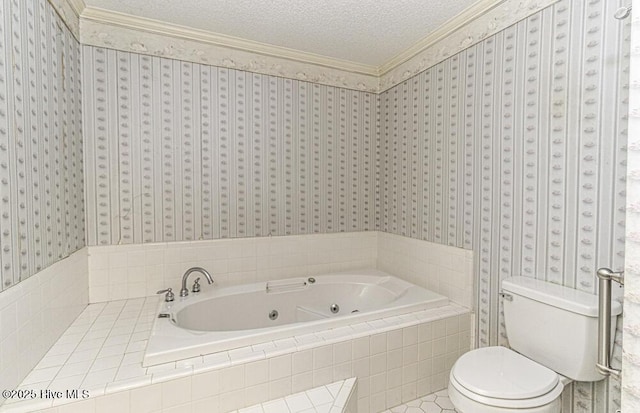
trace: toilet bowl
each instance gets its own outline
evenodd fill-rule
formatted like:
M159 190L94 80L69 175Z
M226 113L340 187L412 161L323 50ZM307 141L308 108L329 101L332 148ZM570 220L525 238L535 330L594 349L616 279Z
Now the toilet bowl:
M504 347L486 347L469 352L460 357L451 370L448 392L452 402L461 413L504 413L516 411L520 413L559 413L561 409L560 396L567 380L548 368L538 364L515 352Z
M598 306L598 296L529 277L511 277L501 281L505 328L511 349L496 346L477 349L464 354L454 363L450 374L448 390L450 399L457 410L463 413L559 413L561 409L561 394L565 384L572 380L588 382L600 381L604 378L596 367L597 354ZM615 317L622 312L621 305L615 301L612 305L612 340L616 323Z

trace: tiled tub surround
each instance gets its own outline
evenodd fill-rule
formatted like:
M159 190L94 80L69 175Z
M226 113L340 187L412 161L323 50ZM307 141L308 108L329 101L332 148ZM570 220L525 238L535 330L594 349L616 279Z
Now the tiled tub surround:
M473 251L420 240L384 232L378 232L377 265L378 269L395 275L409 282L446 296L451 300L468 308L473 308L474 287L473 280Z
M15 389L86 307L88 303L87 250L84 248L63 259L16 285L0 293L0 389ZM0 404L5 400L0 397Z
M313 282L305 278L298 278L213 289L184 297L179 297L169 302L162 302L156 312L169 317L155 319L143 359L143 366L147 367L260 343L325 330L447 305L449 301L446 297L402 280L381 271L368 269L315 276ZM272 311L277 311L276 319L271 318ZM338 306L336 314L331 308L334 304Z
M378 412L446 387L449 370L456 359L470 347L470 326L468 309L452 304L442 307L294 337L149 368L142 368L142 359L146 342L160 297L150 297L89 305L25 380L20 388L62 390L77 388L90 391L91 398L82 401L62 399L10 400L1 407L0 411L21 412L53 408L50 412L89 412L105 410L123 412L188 411L227 412L352 377L358 378L358 405L361 412Z
M357 232L350 233L231 239L129 245L89 247L90 291L91 303L154 295L160 289L171 287L178 292L180 288L182 275L190 267L199 266L209 270L218 287L293 277L307 276L363 268L376 268L377 232Z
M164 243L89 247L89 267L90 303L149 296L164 288L170 287L179 292L182 276L187 269L194 266L205 267L213 276L217 286L223 286L368 268L376 268L446 296L453 301L470 308L473 301L473 284L472 251L375 231L322 234ZM202 289L210 288L205 284Z

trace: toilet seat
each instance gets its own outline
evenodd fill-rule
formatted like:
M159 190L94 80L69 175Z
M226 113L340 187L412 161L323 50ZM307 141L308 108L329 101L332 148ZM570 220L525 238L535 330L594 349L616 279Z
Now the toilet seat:
M458 359L451 370L450 379L451 385L464 396L470 399L483 404L503 408L522 409L538 407L552 402L560 396L564 387L557 373L515 352L504 347L487 347L474 350L466 353Z

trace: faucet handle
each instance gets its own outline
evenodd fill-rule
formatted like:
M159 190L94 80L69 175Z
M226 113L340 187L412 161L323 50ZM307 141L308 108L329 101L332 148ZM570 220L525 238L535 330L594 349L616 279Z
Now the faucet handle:
M164 289L157 292L157 294L162 294L166 293L165 298L165 302L170 302L174 301L175 296L173 292L172 293L172 288L166 288L168 289Z
M195 279L192 289L192 292L195 293L200 292L201 288L200 284L199 283L200 277L199 277Z

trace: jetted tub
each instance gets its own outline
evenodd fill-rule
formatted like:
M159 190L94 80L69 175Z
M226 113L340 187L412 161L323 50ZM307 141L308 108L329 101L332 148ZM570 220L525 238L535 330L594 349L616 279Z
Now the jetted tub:
M161 302L142 363L145 367L299 335L396 315L447 305L448 298L377 270L360 270L335 274L280 280L219 288L209 286L202 292L182 298L177 296L174 302Z

